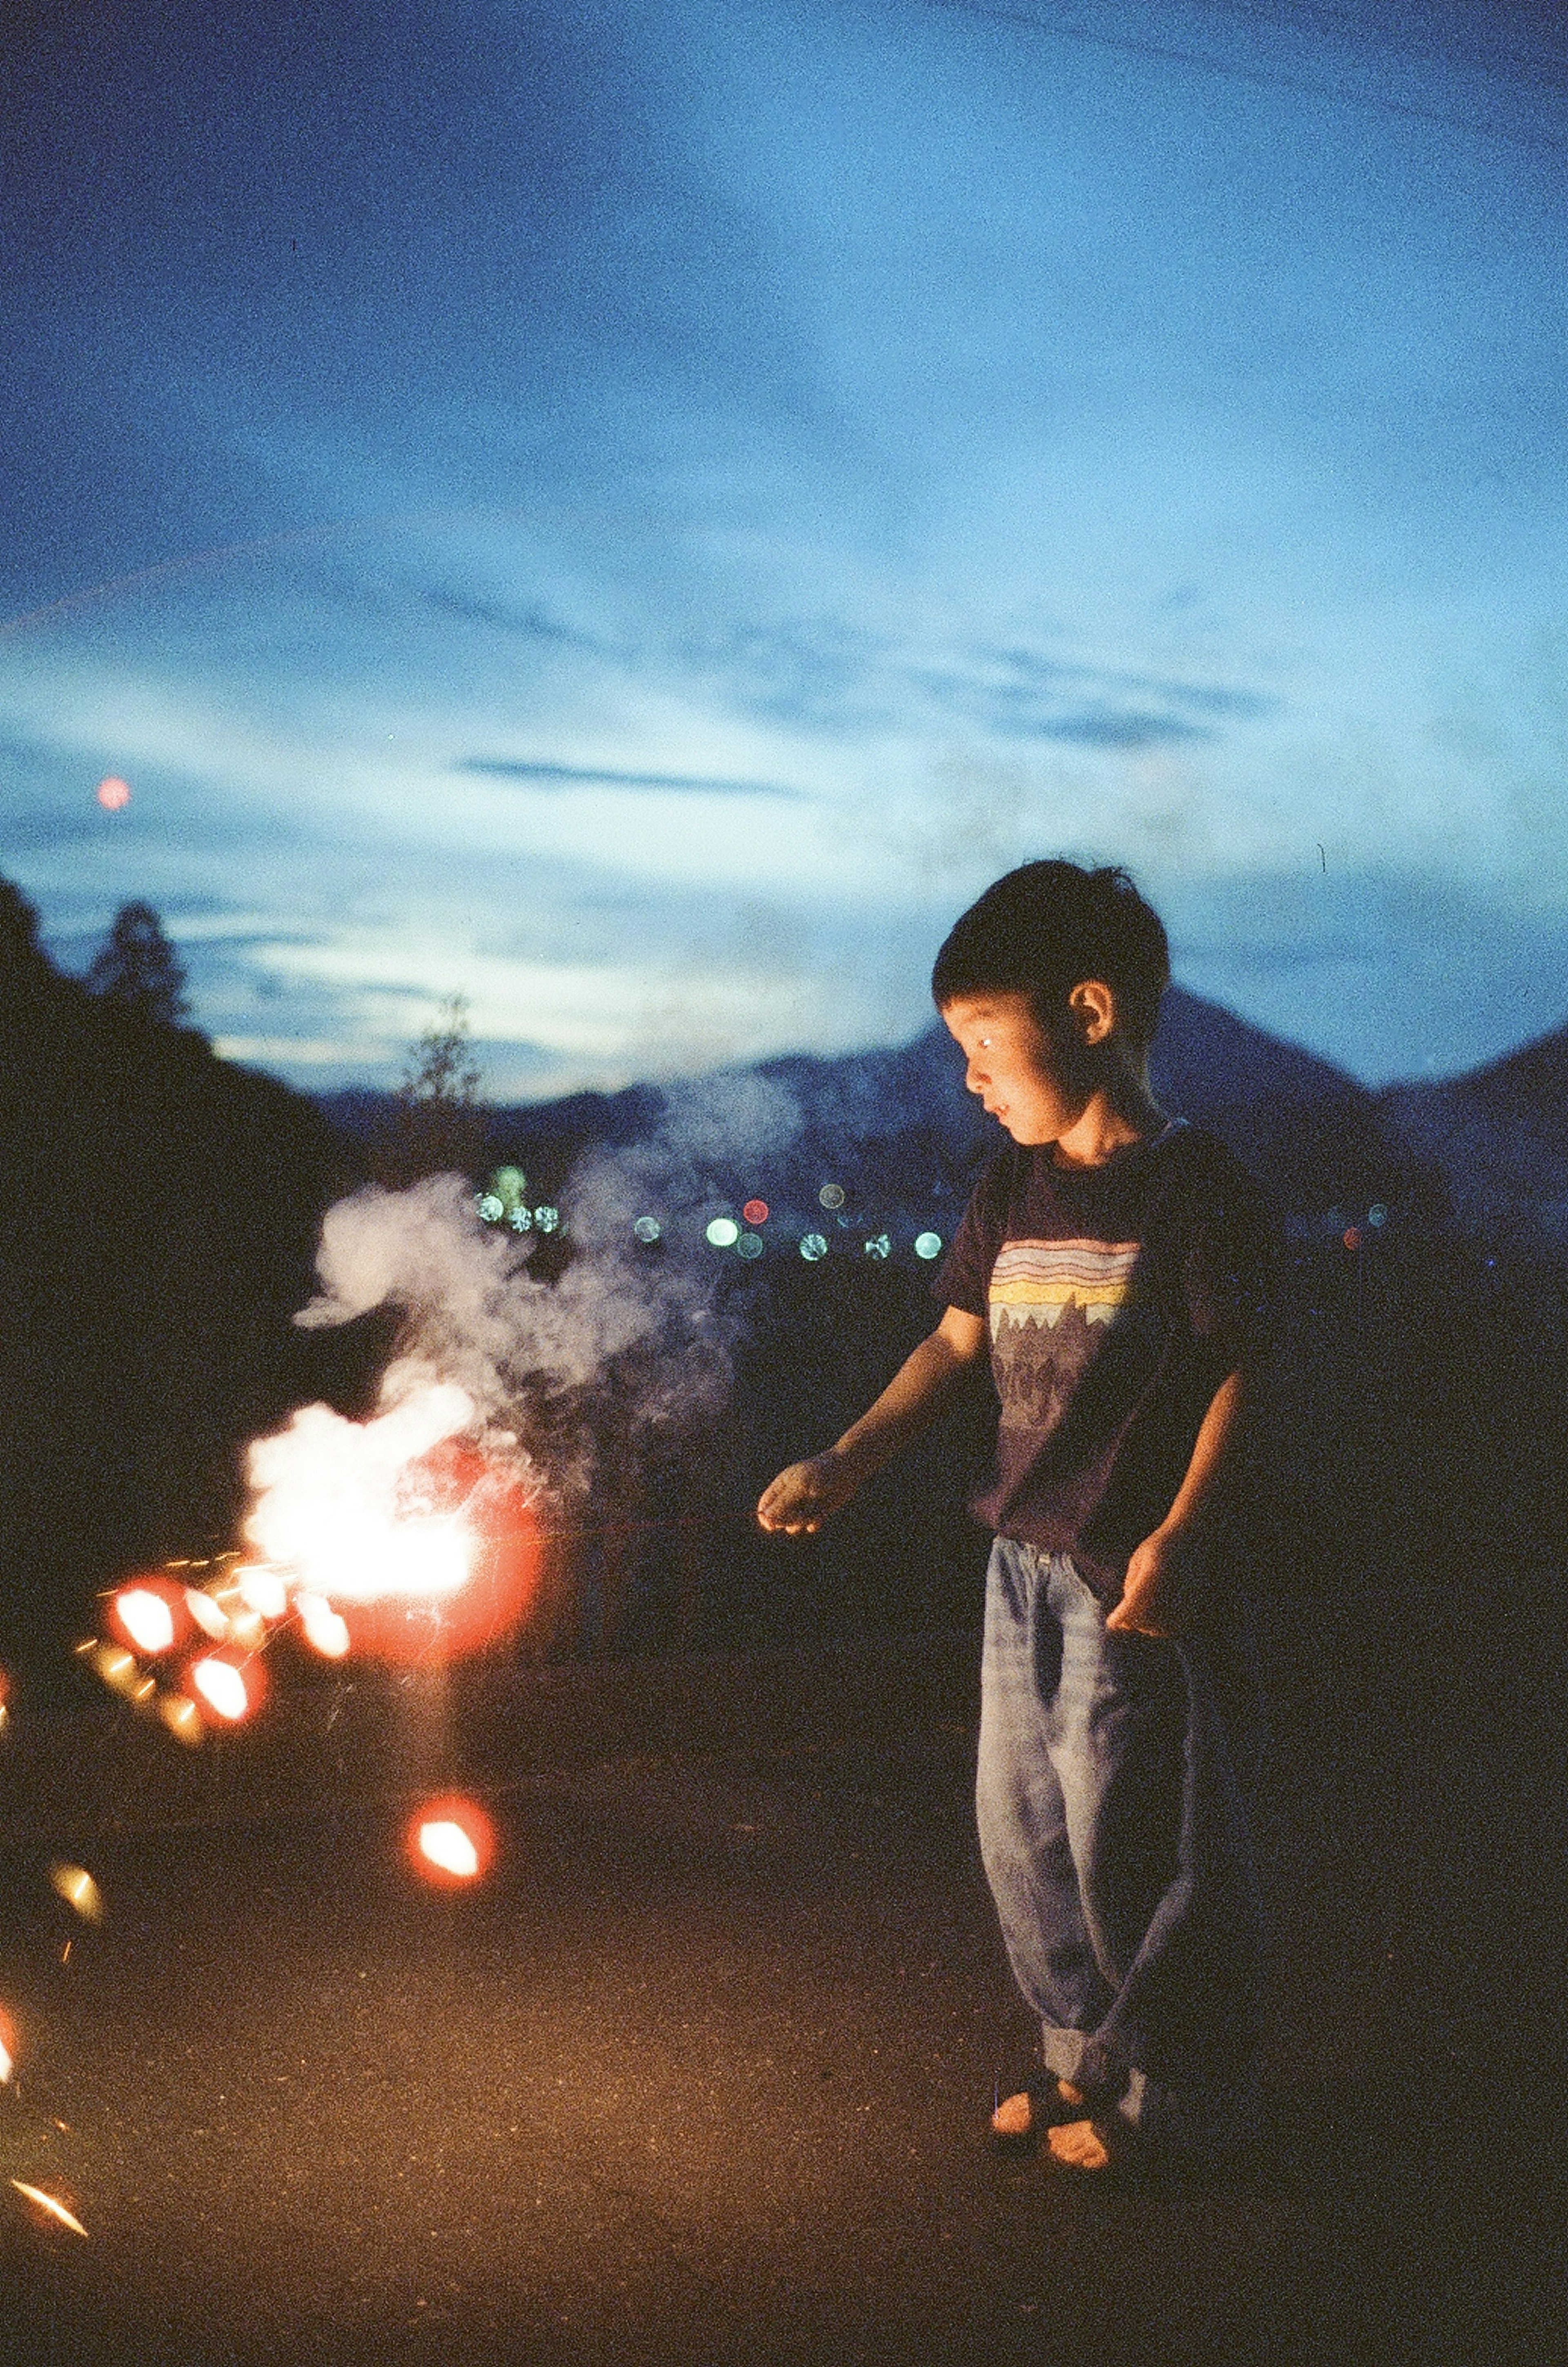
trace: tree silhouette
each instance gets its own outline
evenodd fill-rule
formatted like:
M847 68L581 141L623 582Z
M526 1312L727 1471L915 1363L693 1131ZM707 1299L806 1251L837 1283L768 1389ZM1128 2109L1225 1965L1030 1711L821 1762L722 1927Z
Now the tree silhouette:
M145 902L134 900L120 906L105 944L92 964L85 979L89 991L101 999L134 1012L138 1016L165 1026L177 1026L188 1014L184 992L185 974L155 910Z
M433 1172L471 1172L482 1158L485 1136L485 1113L479 1096L480 1071L473 1055L466 997L457 993L443 1001L436 1016L411 1049L404 1077L394 1100L389 1123L378 1147L377 1166L381 1181L401 1187Z

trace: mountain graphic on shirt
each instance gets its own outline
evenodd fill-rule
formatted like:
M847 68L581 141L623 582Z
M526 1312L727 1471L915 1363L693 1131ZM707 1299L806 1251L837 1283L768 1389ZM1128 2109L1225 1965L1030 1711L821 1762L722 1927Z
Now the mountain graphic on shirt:
M1106 1351L1118 1367L1125 1361L1112 1343L1134 1350L1143 1329L1136 1272L1141 1243L1068 1240L1008 1242L995 1262L988 1294L993 1367L1004 1426L1044 1433L1057 1429L1093 1365L1108 1375Z
M1004 1330L1021 1324L1055 1328L1067 1308L1078 1308L1086 1323L1108 1324L1133 1297L1134 1274L1142 1246L1139 1242L1111 1243L1076 1240L1010 1241L1002 1248L994 1264L988 1290L989 1324L993 1342L998 1341Z

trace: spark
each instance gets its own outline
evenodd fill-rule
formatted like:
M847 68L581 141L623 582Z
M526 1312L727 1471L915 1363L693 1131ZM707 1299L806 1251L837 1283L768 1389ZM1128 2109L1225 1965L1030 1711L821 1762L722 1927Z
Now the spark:
M85 1920L93 1922L102 1921L105 1910L102 1895L94 1878L84 1868L58 1861L50 1868L50 1881L55 1892Z
M193 1746L200 1743L205 1735L197 1705L186 1695L164 1694L158 1699L157 1713L172 1734L181 1741Z
M212 1710L231 1724L243 1718L252 1705L244 1677L232 1661L212 1654L196 1662L189 1672L191 1682Z
M494 1854L495 1838L491 1819L474 1801L456 1795L425 1803L413 1816L405 1832L405 1848L413 1869L426 1880L454 1886L467 1885L486 1871Z
M152 1655L168 1649L175 1639L172 1608L163 1596L142 1587L123 1590L115 1599L114 1607L118 1619L132 1643L139 1648Z
M350 1647L351 1638L347 1624L324 1597L306 1591L296 1595L295 1603L303 1634L313 1648L326 1658L334 1659L344 1657Z
M226 1639L230 1631L230 1623L222 1609L210 1594L201 1590L187 1587L185 1599L193 1620L212 1640L220 1641Z
M62 2225L84 2238L87 2237L87 2230L67 2207L55 2197L13 2177L9 2182L18 2192L50 2214Z
M460 1825L451 1819L426 1821L420 1826L419 1845L423 1855L437 1867L456 1876L471 1877L479 1872L479 1858L472 1840Z

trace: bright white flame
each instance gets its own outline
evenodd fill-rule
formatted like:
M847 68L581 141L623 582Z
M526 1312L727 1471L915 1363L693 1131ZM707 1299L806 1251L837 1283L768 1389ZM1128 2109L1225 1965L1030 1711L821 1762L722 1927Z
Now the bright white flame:
M244 1565L237 1574L241 1597L251 1611L269 1619L279 1619L284 1616L288 1604L287 1588L283 1577L267 1564Z
M175 1631L172 1609L164 1596L148 1589L131 1588L121 1591L115 1598L115 1606L120 1625L141 1650L154 1654L168 1649L174 1640Z
M460 1824L453 1820L438 1819L423 1823L419 1829L418 1842L421 1852L435 1866L456 1876L471 1877L479 1873L479 1857L474 1842Z
M191 1671L192 1682L209 1705L220 1716L231 1721L242 1719L250 1704L242 1673L231 1662L208 1657L197 1662Z
M311 1647L326 1658L343 1658L350 1648L350 1635L346 1623L322 1596L301 1591L294 1598L302 1630Z
M8 2082L11 2078L14 2068L13 2057L4 2037L0 2037L0 2083Z
M283 1433L251 1445L248 1474L257 1497L244 1532L266 1560L290 1569L310 1592L338 1602L367 1602L389 1596L441 1598L458 1592L470 1576L474 1541L460 1516L400 1510L398 1484L409 1463L474 1422L476 1409L466 1393L453 1384L422 1386L368 1424L354 1423L321 1404L299 1410Z

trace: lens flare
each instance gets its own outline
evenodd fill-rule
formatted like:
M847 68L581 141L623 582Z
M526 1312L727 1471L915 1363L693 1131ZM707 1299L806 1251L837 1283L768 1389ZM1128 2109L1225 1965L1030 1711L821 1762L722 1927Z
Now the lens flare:
M405 1852L416 1874L436 1886L463 1886L487 1872L495 1853L494 1826L484 1810L464 1795L452 1795L428 1802L415 1812L405 1831Z

